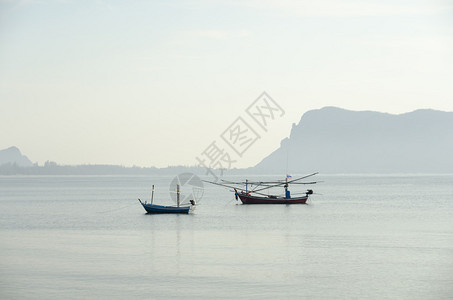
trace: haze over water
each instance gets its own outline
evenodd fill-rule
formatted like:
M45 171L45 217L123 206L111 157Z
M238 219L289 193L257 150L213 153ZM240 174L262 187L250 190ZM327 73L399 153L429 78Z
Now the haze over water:
M0 175L0 191L0 299L325 299L450 299L453 294L453 175L420 175L424 173L453 173L453 106L453 4L449 1L340 1L336 0L198 1L7 1L0 1L0 143ZM314 194L308 205L247 206L236 203L232 192L218 186L207 186L194 215L146 215L136 198L149 200L152 184L156 185L155 203L170 204L169 186L179 167L157 170L168 166L197 164L205 168L226 169L260 167L237 171L283 175L319 170L323 173L421 173L416 175L318 175ZM173 176L17 176L28 174L123 174L142 171ZM283 179L280 176L230 176L236 180Z
M151 183L156 185L156 203L169 204L168 186L173 177L125 176L0 177L0 296L4 299L81 299L113 298L120 299L216 298L269 299L281 298L332 299L364 298L375 299L449 299L453 293L453 203L453 175L319 175L317 179L325 181L313 187L316 193L308 205L237 205L232 192L217 186L205 186L204 195L193 215L146 215L136 198L149 199ZM249 179L272 178L276 176L248 176Z

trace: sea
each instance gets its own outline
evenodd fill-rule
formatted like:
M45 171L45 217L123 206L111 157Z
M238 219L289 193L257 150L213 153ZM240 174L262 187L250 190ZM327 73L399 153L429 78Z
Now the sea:
M396 175L368 174L319 174L309 179L319 181L316 185L289 185L293 194L309 188L315 190L307 205L243 205L237 202L231 189L206 183L198 189L196 209L189 215L147 215L138 200L151 201L151 186L155 185L154 204L174 205L171 193L172 176L0 176L0 299L453 299L453 175L400 174ZM229 180L273 180L276 176L250 175L224 177ZM185 183L182 188L190 191L191 185Z

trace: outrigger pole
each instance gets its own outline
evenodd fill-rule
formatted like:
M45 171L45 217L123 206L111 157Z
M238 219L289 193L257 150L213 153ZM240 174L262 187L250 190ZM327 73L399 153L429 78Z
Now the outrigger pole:
M216 185L220 185L219 186L230 188L233 189L235 189L236 191L237 187L230 185L222 184L210 181L204 180L201 181L209 183ZM260 194L258 195L269 196L266 194L257 192L253 191L253 193ZM240 190L242 190L241 188Z
M287 185L289 183L291 183L305 178L313 176L319 173L317 172L299 178L288 181L286 180L284 184ZM277 187L282 185L282 183L277 183L279 184L271 185L270 185L264 188L258 189L253 192L255 192L267 189L273 187Z

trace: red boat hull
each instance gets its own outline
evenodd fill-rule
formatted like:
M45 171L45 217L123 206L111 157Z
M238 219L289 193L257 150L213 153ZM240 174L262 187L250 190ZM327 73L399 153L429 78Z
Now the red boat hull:
M305 204L308 199L308 196L299 197L293 198L280 198L262 197L252 196L244 194L239 193L236 195L238 195L243 204Z

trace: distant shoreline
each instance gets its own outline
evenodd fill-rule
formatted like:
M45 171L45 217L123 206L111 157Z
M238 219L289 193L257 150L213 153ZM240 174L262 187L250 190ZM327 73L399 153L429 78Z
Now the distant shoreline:
M8 176L9 175L150 175L157 174L161 175L166 174L172 174L185 172L189 172L197 174L205 172L203 168L197 167L175 166L171 166L166 168L146 167L139 167L135 166L131 167L127 167L118 165L67 165L47 164L43 166L38 166L38 165L27 167L19 166L16 164L4 164L0 166L0 175Z
M87 165L59 165L55 163L47 163L43 166L36 165L27 167L9 163L7 164L0 165L0 176L29 175L112 175L172 175L184 173L192 173L198 175L205 175L211 172L221 177L222 171L212 169L210 171L203 167L193 166L171 166L163 168L151 167L141 167L135 166L131 167L127 167L119 165L103 165L99 164ZM237 169L232 169L224 170L223 173L231 175L234 174L244 174L252 172L251 168Z
M139 166L128 167L117 165L79 165L71 166L51 164L51 165L24 167L13 164L4 164L0 166L0 176L104 176L129 175L133 176L146 175L164 175L172 176L183 173L192 173L201 176L208 176L207 171L204 167L188 166L170 166L165 168L149 167L137 167ZM443 173L435 172L407 172L402 171L396 172L347 172L323 172L321 169L320 176L338 175L351 176L369 176L378 175L401 176L407 175L414 176L418 175L422 176L437 175L453 175L453 172L447 172ZM272 175L277 176L282 172L274 171L270 171L258 170L252 167L241 169L232 169L224 170L223 175ZM220 179L221 170L212 170ZM292 175L304 174L308 172L297 172Z

